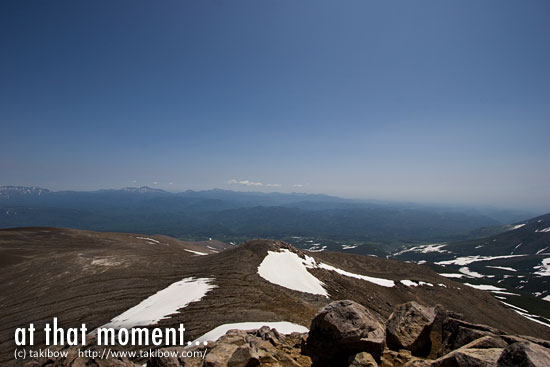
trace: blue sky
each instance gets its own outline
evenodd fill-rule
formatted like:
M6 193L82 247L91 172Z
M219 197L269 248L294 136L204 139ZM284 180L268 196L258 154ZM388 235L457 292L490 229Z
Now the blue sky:
M222 188L241 190L326 193L348 197L487 205L549 210L550 201L550 1L206 1L17 1L0 1L0 185L33 185L56 189L90 189L148 185L171 190Z

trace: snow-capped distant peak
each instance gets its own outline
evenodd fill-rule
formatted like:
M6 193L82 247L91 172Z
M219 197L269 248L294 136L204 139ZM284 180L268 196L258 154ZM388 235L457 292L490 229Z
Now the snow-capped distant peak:
M29 196L34 195L38 196L51 192L48 190L43 188L32 186L29 187L25 186L2 186L0 189L0 197L8 198L16 196L24 196L22 195Z
M143 186L138 188L134 187L126 187L121 189L121 191L130 192L140 193L165 192L165 191L161 189L157 189L146 186Z

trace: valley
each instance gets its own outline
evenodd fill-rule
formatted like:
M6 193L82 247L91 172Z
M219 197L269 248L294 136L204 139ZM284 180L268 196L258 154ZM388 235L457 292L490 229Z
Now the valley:
M390 257L426 265L441 275L464 283L471 287L488 291L503 302L510 305L518 312L546 325L550 325L550 280L548 270L550 255L550 213L509 226L508 230L499 234L474 240L416 246L395 251Z
M240 243L253 238L275 238L294 243L301 247L321 242L328 248L337 251L339 246L347 246L346 250L356 253L380 254L402 246L411 246L417 243L466 240L504 231L507 224L533 216L533 213L517 210L419 204L404 202L388 202L346 199L333 196L296 193L276 193L244 192L214 189L201 191L169 192L148 187L90 191L52 191L36 187L0 186L0 228L31 226L48 226L101 231L160 234L192 241L215 238L225 242ZM356 244L365 245L359 250L348 247Z

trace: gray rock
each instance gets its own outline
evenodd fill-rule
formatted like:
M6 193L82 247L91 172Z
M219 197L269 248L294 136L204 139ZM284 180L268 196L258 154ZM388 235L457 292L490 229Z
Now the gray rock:
M393 351L387 348L384 351L381 361L381 367L401 367L407 363L414 358L409 350L403 349L397 351Z
M465 345L477 339L487 336L497 337L505 334L505 333L497 329L485 325L475 324L452 318L449 318L444 321L442 328L442 342L440 355L444 355Z
M323 308L312 321L308 338L302 349L304 354L310 356L315 365L322 366L347 366L348 361L351 356L361 352L368 352L379 362L383 352L385 341L385 329L367 309L358 303L348 300L334 301Z
M498 367L546 367L550 366L550 349L549 349L537 344L529 342L518 342L510 345L504 350L498 361Z
M351 361L350 362L349 367L378 367L378 365L374 358L371 354L365 352L361 352L352 357Z
M460 349L478 349L499 348L507 348L508 344L502 337L496 336L485 336L468 343Z
M284 335L279 334L279 333L276 329L272 329L267 326L263 326L262 328L258 329L255 335L262 339L263 340L269 341L272 345L279 345L284 342Z
M429 355L431 348L430 332L436 316L434 309L422 306L415 302L409 302L404 304L397 306L387 322L386 329L386 340L389 348L395 350L406 349L411 351L413 355L420 356L425 356Z
M432 360L425 359L427 360L421 359L413 359L402 366L405 367L431 367L431 363L434 361Z
M518 342L531 342L537 344L546 348L550 348L550 340L546 340L533 337L525 335L504 335L500 336L509 344L512 344Z
M497 367L497 361L503 351L503 348L471 349L462 348L452 352L432 362L430 366L433 367Z
M463 315L452 311L447 310L443 305L437 304L434 309L436 316L434 322L432 326L430 337L432 345L432 352L439 352L441 348L442 342L442 334L443 324L448 318L452 318L462 320L464 319Z

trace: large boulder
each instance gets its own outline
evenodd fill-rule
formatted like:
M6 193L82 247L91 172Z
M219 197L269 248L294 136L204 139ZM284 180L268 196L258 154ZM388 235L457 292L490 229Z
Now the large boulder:
M413 301L403 304L397 306L387 322L386 329L386 340L389 348L395 350L406 349L411 351L413 355L420 356L425 356L429 355L431 348L430 332L436 316L434 308L425 307Z
M462 347L462 349L479 349L500 348L505 348L509 345L504 339L498 336L484 336L469 343Z
M385 343L385 328L365 307L353 301L348 300L334 301L326 306L316 315L312 321L308 338L302 349L303 353L310 356L316 366L347 366L350 357L361 352L370 353L379 362L383 352Z
M442 334L443 324L448 318L452 318L462 320L464 319L463 315L453 311L447 309L443 306L438 304L434 307L434 311L436 315L432 326L431 331L430 337L432 345L432 351L433 355L429 355L435 358L438 354L441 349L442 341Z
M529 342L518 342L510 345L505 349L498 360L498 367L546 367L550 366L550 349L549 349L537 344Z
M497 337L502 337L505 333L500 330L484 325L469 323L462 320L452 318L448 318L443 322L442 331L442 342L440 355L444 355L452 351L462 347L471 342L486 336Z

